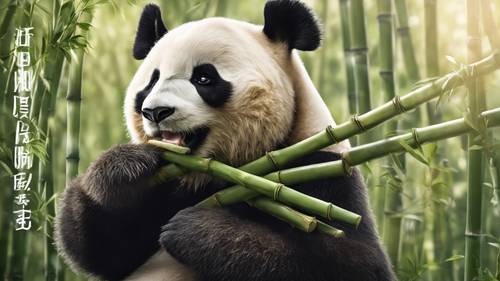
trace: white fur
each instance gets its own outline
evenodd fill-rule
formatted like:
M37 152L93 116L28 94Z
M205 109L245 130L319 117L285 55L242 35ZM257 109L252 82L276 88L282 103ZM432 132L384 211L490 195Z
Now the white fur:
M193 85L187 79L163 79L160 73L160 80L144 101L142 108L155 108L159 106L163 106L175 108L175 112L170 116L157 124L143 117L144 131L151 136L157 133L158 129L179 132L187 131L205 125L214 118L214 113L210 106L203 102Z
M195 274L186 267L178 262L164 250L160 250L136 271L130 276L123 281L194 281L198 280Z

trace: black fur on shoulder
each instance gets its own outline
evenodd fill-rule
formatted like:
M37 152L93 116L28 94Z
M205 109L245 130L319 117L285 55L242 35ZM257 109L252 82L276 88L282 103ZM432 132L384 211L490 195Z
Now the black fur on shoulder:
M145 58L151 49L154 45L163 35L167 33L167 30L163 22L160 9L157 5L153 4L149 4L145 6L145 7L141 15L136 35L134 44L133 51L134 58L140 60Z
M317 20L313 12L304 4L297 0L273 0L267 2L264 11L264 16L265 22L263 31L271 41L284 42L288 45L290 50L295 49L306 51L312 51L319 47L321 40L321 31Z
M396 281L390 264L379 242L368 204L366 190L356 169L352 176L337 177L294 186L297 190L327 201L362 215L363 219L358 229L348 225L336 222L328 223L347 232L345 238L336 238L318 233L305 233L291 227L285 223L250 207L243 203L238 205L221 208L211 208L191 207L179 212L163 227L160 242L167 252L179 261L197 272L204 281L255 281L259 280L284 281ZM340 155L324 152L317 152L297 162L292 166L300 166L338 160Z

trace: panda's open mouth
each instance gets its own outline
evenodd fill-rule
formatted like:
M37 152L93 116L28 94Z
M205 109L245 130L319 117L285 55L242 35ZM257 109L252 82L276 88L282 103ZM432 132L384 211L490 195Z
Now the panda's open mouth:
M189 132L174 132L166 130L162 130L159 137L162 141L170 143L181 146L189 147L192 150L194 150L200 146L203 142L207 136L210 129L206 127L202 127L196 129Z

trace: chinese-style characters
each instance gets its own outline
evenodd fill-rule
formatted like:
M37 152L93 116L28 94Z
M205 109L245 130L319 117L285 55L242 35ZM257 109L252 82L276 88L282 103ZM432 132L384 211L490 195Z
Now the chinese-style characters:
M12 115L16 120L16 129L13 165L18 172L13 176L14 204L13 214L15 215L15 231L22 230L26 231L31 229L31 211L29 208L30 199L28 193L31 189L32 174L30 170L33 164L33 156L28 146L31 140L30 135L29 117L30 115L30 95L33 85L33 71L31 67L31 56L29 48L31 44L31 40L33 27L16 28L15 41L16 48L14 53L15 65L17 68L14 72L14 90Z

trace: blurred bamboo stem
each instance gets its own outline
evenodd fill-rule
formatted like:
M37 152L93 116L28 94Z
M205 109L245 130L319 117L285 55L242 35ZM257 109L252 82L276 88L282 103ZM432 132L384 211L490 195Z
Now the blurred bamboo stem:
M470 281L474 279L478 276L481 265L480 261L481 251L481 237L482 215L481 217L484 162L482 149L475 149L474 146L481 146L482 142L480 132L474 131L469 134L468 139L467 198L466 228L465 231L465 264L464 281ZM468 62L474 61L481 56L481 37L479 24L480 16L480 3L476 0L467 0L466 4L467 18L468 47L467 58ZM481 122L476 119L478 113L484 109L485 101L485 96L480 85L481 81L477 79L472 79L467 82L468 94L468 109L473 119L472 122Z
M2 43L0 46L0 115L5 118L10 115L4 103L7 103L6 97L10 98L10 95L6 95L7 88L10 80L10 54L13 35L10 31L18 5L16 0L10 0L0 25L0 40ZM0 279L5 280L8 267L8 253L10 248L10 233L12 229L11 219L13 195L11 189L6 187L5 192L1 198L2 202L2 206L6 206L1 210L0 217L1 226L0 231ZM8 123L13 123L3 119L0 123L0 143L6 143L10 146L12 142L10 138ZM0 186L7 186L10 182L11 178L6 173L3 178L0 178Z
M207 173L233 183L246 187L275 200L297 208L312 214L321 216L330 220L334 219L348 223L357 226L361 220L360 216L347 210L341 208L332 204L296 191L282 184L271 181L240 170L212 159L208 159L194 156L178 154L170 151L166 151L162 154L166 160L187 168L191 170Z
M349 12L350 42L351 46L350 51L353 62L353 70L355 89L355 93L357 105L357 113L361 114L370 111L371 106L370 86L368 64L368 50L366 34L366 23L363 0L350 0ZM358 136L357 143L361 144L369 142L370 136L366 134Z
M498 33L498 28L492 13L493 9L492 4L490 0L481 0L481 13L482 17L483 29L487 35L489 41L492 49L495 51L500 51L500 36Z
M349 113L351 115L357 114L356 94L354 80L353 65L351 53L351 47L349 29L350 31L349 20L349 0L339 0L339 12L341 24L342 43L343 45L345 67L346 77L346 87L348 103ZM358 138L354 137L350 139L352 145L357 145L357 139Z
M10 31L17 9L17 0L10 0L5 13L3 16L3 19L0 25L0 40L2 43L0 46L0 81L5 82L0 84L0 110L3 105L3 100L5 96L5 92L7 88L7 82L9 63L10 60L11 44L13 37Z
M310 165L288 169L272 173L265 176L266 179L276 182L280 182L286 185L294 185L312 181L344 175L350 175L351 167L374 159L385 156L391 153L404 152L405 148L401 144L402 141L412 147L417 147L427 142L433 142L461 135L469 132L473 130L464 118L462 118L430 126L413 129L411 133L407 133L356 147L344 152L341 160ZM199 203L200 206L222 206L234 204L251 199L259 195L258 193L240 185L236 185L220 191L216 193ZM489 127L495 127L500 126L500 108L482 112L480 119L487 123Z
M384 95L384 100L392 100L396 95L394 79L394 64L393 60L394 54L393 48L394 44L392 4L391 0L377 0L378 9L379 37L380 53L379 51L380 63L380 78L382 82L382 87ZM380 192L376 196L381 196L383 200L378 199L382 212L378 210L377 215L384 218L377 221L383 221L383 226L382 237L388 253L394 267L398 269L398 263L399 243L401 224L401 217L386 214L394 214L400 212L402 208L402 197L401 193L403 182L394 180L390 183L395 186L384 186L385 192ZM386 133L397 131L398 123L396 120L390 120L386 127ZM400 162L404 164L404 153L397 156ZM397 175L392 168L389 172L394 179Z
M416 58L415 56L414 47L411 35L410 28L408 24L408 16L407 9L406 0L394 0L396 13L398 20L398 26L397 30L398 34L401 39L401 45L403 52L403 58L405 67L409 78L412 83L416 82L420 80L420 74Z

